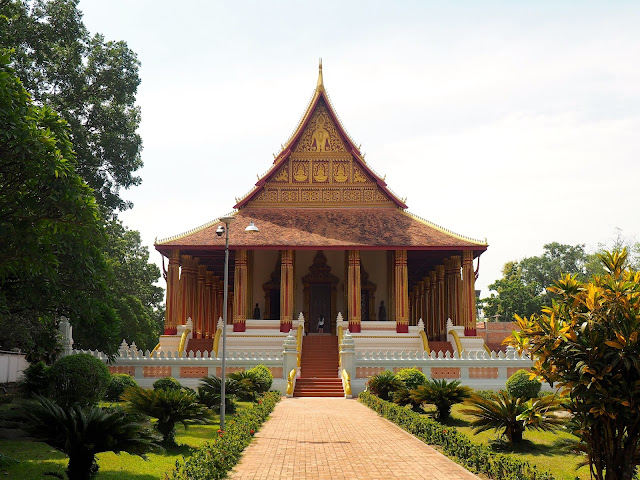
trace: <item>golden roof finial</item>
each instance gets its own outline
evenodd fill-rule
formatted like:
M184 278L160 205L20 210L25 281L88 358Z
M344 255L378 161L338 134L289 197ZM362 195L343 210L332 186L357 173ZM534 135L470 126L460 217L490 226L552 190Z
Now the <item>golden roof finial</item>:
M317 86L317 91L324 91L323 79L322 66L322 58L320 58L319 61L319 72Z

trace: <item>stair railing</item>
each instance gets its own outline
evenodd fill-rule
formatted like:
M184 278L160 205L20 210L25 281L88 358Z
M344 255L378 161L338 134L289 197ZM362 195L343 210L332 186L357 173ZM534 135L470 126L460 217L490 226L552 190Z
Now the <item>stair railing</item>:
M463 350L459 336L457 332L453 329L448 332L453 337L456 344L458 357L460 357L463 351Z
M297 350L298 351L297 356L297 367L300 368L301 366L302 341L304 330L304 326L302 325L298 325L297 330L296 340Z
M178 349L178 354L181 355L183 354L188 334L192 331L189 329L185 329L182 333Z
M347 369L342 369L341 378L342 376L342 383L345 396L345 398L352 398L352 392L350 378L350 374L345 370Z
M428 356L431 352L429 346L428 339L424 330L419 330L419 334L422 339L424 353L425 351Z
M286 396L288 397L292 397L295 388L297 369L292 369L289 373L287 381L287 385Z
M216 359L218 356L218 352L220 340L222 333L222 327L218 326L218 327L215 334L213 344L213 349Z

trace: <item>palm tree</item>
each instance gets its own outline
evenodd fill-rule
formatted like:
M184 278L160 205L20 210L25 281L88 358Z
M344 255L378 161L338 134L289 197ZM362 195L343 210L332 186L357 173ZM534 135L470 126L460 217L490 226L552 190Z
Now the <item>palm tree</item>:
M409 392L411 401L419 405L426 403L434 404L437 412L435 417L440 421L446 421L450 415L452 404L460 403L471 395L472 389L466 386L462 386L460 381L447 382L445 379L433 379Z
M527 428L544 431L551 431L556 429L565 422L554 414L554 412L564 409L555 395L550 395L528 399L520 397L514 397L503 390L497 394L493 394L486 398L473 394L467 402L472 406L461 411L476 418L472 422L475 433L493 429L498 430L503 429L503 434L510 444L521 442L523 433Z
M396 377L394 373L390 371L383 371L382 373L372 376L368 382L368 389L374 394L380 398L389 401L392 397L394 393L404 387L404 382Z
M121 408L102 408L91 406L83 408L77 404L65 410L55 402L37 395L34 402L25 403L22 410L22 416L25 422L25 429L33 436L68 455L69 459L67 473L69 480L85 480L90 478L99 470L95 455L101 452L112 451L116 453L125 452L142 456L156 447L158 438L152 431L148 422L141 422L139 416L129 414Z
M186 428L188 423L206 424L211 422L211 412L207 407L198 402L197 396L193 391L185 390L170 390L164 389L148 390L138 387L129 387L121 397L127 403L126 407L129 411L150 416L157 419L155 427L163 437L162 444L166 446L175 446L175 426L179 421Z

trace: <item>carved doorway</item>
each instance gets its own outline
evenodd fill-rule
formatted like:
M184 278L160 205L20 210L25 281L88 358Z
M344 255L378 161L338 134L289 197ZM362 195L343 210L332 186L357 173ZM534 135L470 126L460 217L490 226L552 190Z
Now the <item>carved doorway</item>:
M313 264L309 267L310 273L303 277L304 299L305 332L313 334L318 333L318 320L323 316L325 320L324 333L336 334L336 291L338 278L330 273L331 267L327 265L327 260L322 251L318 251L313 260Z
M281 256L279 252L274 269L270 275L270 281L264 284L263 287L265 294L265 311L263 317L265 319L276 320L280 320L280 300L281 278Z

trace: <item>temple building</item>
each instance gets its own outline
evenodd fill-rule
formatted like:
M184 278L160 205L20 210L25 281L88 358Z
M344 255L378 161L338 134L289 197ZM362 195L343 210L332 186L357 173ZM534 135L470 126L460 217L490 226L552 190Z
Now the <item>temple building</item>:
M228 322L233 324L232 332L244 332L251 328L251 319L270 320L279 332L288 332L302 311L305 334L322 332L336 334L336 318L341 314L353 334L367 328L367 322L385 323L389 331L401 336L422 319L428 340L443 340L446 335L446 320L469 329L476 328L475 284L477 272L473 262L487 249L487 243L456 234L409 212L404 200L395 195L365 161L360 149L344 129L325 90L320 63L318 82L313 96L301 120L265 175L260 178L250 192L236 203L232 214L236 220L229 226L229 302L223 306L223 276L225 237L215 234L222 222L218 219L182 234L157 242L154 247L168 260L165 333L171 335L191 317L194 338L212 338L224 308L228 309ZM246 233L245 228L252 221L259 229L259 233Z

